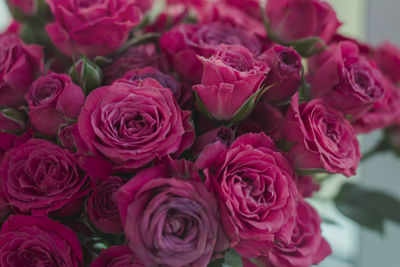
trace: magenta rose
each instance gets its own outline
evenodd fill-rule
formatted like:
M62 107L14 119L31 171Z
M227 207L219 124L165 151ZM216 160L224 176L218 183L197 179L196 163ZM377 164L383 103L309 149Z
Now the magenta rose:
M85 99L85 97L81 88L73 83L69 75L51 73L36 80L32 85L25 97L29 105L29 118L34 128L40 133L51 136L56 136L60 130L61 125L69 123L68 121L76 119L79 115Z
M36 77L43 69L43 56L42 47L35 45L26 45L19 39L17 35L9 33L11 34L0 35L0 62L3 62L0 66L0 106L18 107L24 103L24 94L28 91L31 84Z
M116 192L124 183L121 177L110 177L106 179L102 179L98 181L89 198L87 202L87 213L90 220L96 228L106 233L117 234L123 232L123 228L118 210L116 198Z
M214 119L222 121L229 121L247 100L260 89L263 82L269 70L268 66L262 62L255 59L251 52L244 47L239 45L226 45L222 44L217 49L214 55L209 58L199 58L203 64L203 74L201 83L192 87L196 93L208 112Z
M134 46L130 48L125 52L115 57L110 64L103 68L103 72L104 80L106 84L110 84L123 76L128 72L134 69L142 68L147 66L158 67L162 68L162 56L157 53L156 45L150 43L137 46Z
M378 101L373 105L371 109L360 118L353 122L353 127L357 134L362 133L369 133L375 130L385 128L399 122L400 114L400 91L395 86L389 79L385 78L384 84L386 91L386 95L382 100Z
M294 160L296 169L310 170L312 169L325 170L331 173L341 173L347 176L355 175L361 157L360 153L359 144L353 129L349 122L344 118L343 114L330 107L321 99L315 99L309 102L299 104L299 97L296 93L292 99L290 107L286 114L283 129L284 141L290 145L289 153Z
M262 47L258 38L253 34L238 27L233 26L228 23L215 22L207 24L182 24L177 26L162 36L160 40L160 49L166 53L175 71L185 80L193 84L200 82L202 75L202 65L198 57L199 56L208 58L213 55L220 44L235 45L241 45L249 50L252 54L256 55L260 54Z
M61 266L78 267L83 266L83 257L80 243L75 233L67 227L58 222L49 219L45 217L34 217L21 215L12 216L3 224L0 236L0 266Z
M139 80L143 80L147 78L151 78L157 81L165 88L170 88L173 94L174 94L175 98L180 106L184 106L189 103L192 97L192 91L190 87L182 85L172 76L162 72L156 68L152 67L146 67L139 69L134 69L126 73L122 78L131 81Z
M268 254L276 239L289 241L293 230L297 193L294 181L295 174L290 164L282 154L276 148L273 141L263 133L258 134L248 134L240 136L229 148L218 142L205 148L196 163L197 167L203 170L205 177L212 180L218 197L221 211L221 222L230 240L230 245L240 254L244 257L252 258Z
M53 0L46 0L55 18L55 22L47 25L46 30L56 47L65 54L69 56L84 54L89 57L105 55L112 53L122 45L127 40L129 33L141 20L141 12L136 3L136 0L83 0L75 1Z
M23 14L28 16L32 16L35 15L38 3L38 0L7 0L6 2L11 10L16 9Z
M319 191L321 187L319 183L317 182L313 176L307 175L309 176L300 176L296 181L296 186L299 193L303 198L307 198L312 197L312 196L314 193Z
M281 134L281 129L283 122L284 115L278 107L274 106L267 101L264 97L256 106L251 114L243 121L239 124L235 134L238 136L247 133L258 133L263 132L270 137L275 141L279 141Z
M373 57L382 73L388 77L393 83L398 84L400 81L400 48L389 42L385 42L375 49Z
M301 199L297 205L297 213L295 227L290 242L276 242L268 256L257 259L258 265L254 265L247 259L243 259L243 267L249 267L263 266L274 267L307 267L318 264L332 253L330 246L321 234L321 227L320 229L321 220L316 210L309 204L305 201Z
M73 154L66 150L64 150L54 144L42 139L31 139L25 143L11 149L6 152L0 170L1 185L7 201L17 212L28 213L37 216L45 216L52 213L62 216L68 216L74 214L82 210L83 205L83 199L89 192L91 188L91 183L89 179L76 163Z
M114 246L102 251L99 257L95 261L91 263L90 267L144 267L144 266L134 253L131 250L126 244L121 246Z
M245 12L251 16L259 19L259 20L263 19L261 18L260 7L260 0L225 0L226 3L232 6L236 7L241 10Z
M317 0L267 0L266 13L270 27L275 35L284 43L289 43L312 37L320 37L324 42L328 43L341 24L338 20L335 12L331 5L325 1Z
M87 98L78 120L79 132L84 142L93 154L107 158L114 164L117 171L131 171L139 168L155 159L175 153L179 155L183 151L191 146L195 137L193 128L189 121L191 111L181 111L170 89L165 88L153 79L148 78L142 81L135 81L131 82L123 80L114 83L110 86L101 87L93 91Z
M216 142L220 142L225 145L229 146L234 140L235 136L235 132L231 129L224 126L220 126L220 127L210 130L201 135L196 138L195 142L191 148L192 153L196 156L200 154L205 147Z
M210 261L214 251L222 252L226 247L223 241L224 235L220 227L218 205L215 197L202 182L197 172L185 162L174 162L175 166L164 163L139 172L126 184L120 189L117 196L119 208L129 246L146 266L156 266L160 265L171 266L206 266Z
M265 94L265 98L272 102L283 102L288 100L299 88L301 83L302 59L300 55L292 47L284 47L279 45L275 45L262 54L258 59L266 63L271 69L264 83L267 85L275 85L271 88L269 88Z
M310 74L308 78L311 85L311 90L310 92L312 97L324 97L327 102L333 107L341 111L346 115L351 115L354 120L358 119L374 105L374 103L383 99L385 95L384 83L383 78L379 70L374 67L366 58L360 55L358 47L354 42L346 41L331 45L329 49L318 55L310 59Z

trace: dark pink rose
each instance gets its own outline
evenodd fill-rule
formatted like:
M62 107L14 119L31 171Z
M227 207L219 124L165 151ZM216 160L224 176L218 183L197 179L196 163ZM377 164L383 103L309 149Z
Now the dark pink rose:
M157 53L156 46L150 43L131 47L125 52L113 58L112 63L103 68L103 72L104 80L106 84L110 84L123 76L128 72L134 69L142 68L148 66L157 67L162 67L162 56Z
M24 103L24 95L29 89L32 82L43 69L43 58L42 47L35 45L26 45L14 34L10 33L8 34L0 35L0 62L2 62L0 66L0 106L18 107Z
M207 110L214 119L223 121L231 119L244 103L256 92L260 89L262 83L266 77L269 69L264 63L255 59L251 52L244 47L239 45L226 45L222 44L217 49L214 55L209 58L200 57L200 59L203 64L203 74L201 84L193 86L193 90L197 93L201 101Z
M182 24L177 26L162 36L160 40L160 48L167 54L174 69L183 79L193 84L200 82L202 75L202 65L198 55L207 58L213 55L220 44L235 45L241 45L248 49L252 54L256 55L260 54L262 47L258 38L253 34L240 28L227 23L215 22L207 24Z
M219 127L211 130L197 137L191 149L194 155L199 155L205 147L216 142L220 142L225 145L229 146L234 140L235 136L235 134L233 130L224 126Z
M400 119L400 90L395 87L390 80L385 77L384 84L386 91L385 97L381 100L376 102L370 110L357 120L353 122L353 126L357 134L362 133L369 133L375 130L381 129L392 125L398 122L400 122L399 117Z
M258 133L263 132L270 137L275 141L279 141L281 134L281 129L283 122L284 115L281 110L277 107L270 104L264 97L256 106L252 113L243 121L239 124L235 135L239 136L246 133Z
M131 81L139 80L143 80L147 78L151 78L157 81L165 88L170 88L173 94L174 94L175 98L180 106L184 106L191 100L192 96L192 89L188 86L181 85L173 76L166 74L162 72L156 68L152 67L143 67L145 68L131 70L125 74L122 78Z
M35 15L38 3L38 0L6 0L6 1L8 5L11 10L16 8L23 14L28 16L32 16Z
M310 74L308 78L311 85L311 90L310 92L312 97L324 97L327 103L336 109L340 110L346 115L351 115L354 120L358 119L374 105L374 103L383 99L385 95L384 83L383 78L379 70L372 65L365 57L360 56L359 49L355 43L349 41L345 41L330 46L326 51L310 59Z
M260 20L263 18L261 18L260 5L260 0L225 0L226 3L232 6L236 7L241 10L247 13L251 16Z
M378 47L374 52L373 57L382 73L388 77L393 83L398 84L400 81L400 48L389 42L385 42Z
M130 249L126 244L121 246L114 246L102 251L100 255L89 267L144 267L144 266L134 253Z
M40 133L51 136L56 136L60 130L61 126L71 120L77 119L80 113L85 97L81 88L72 82L70 76L63 74L59 74L51 73L36 80L32 85L25 97L29 105L29 118L34 128Z
M89 57L105 55L112 53L122 45L127 40L129 33L141 20L141 12L137 5L136 0L83 0L75 1L53 0L46 0L55 18L55 22L47 25L46 30L54 44L65 54L69 56L84 54Z
M296 185L299 193L303 198L307 198L312 197L313 193L319 191L321 186L318 183L314 178L313 176L300 176L296 181Z
M5 35L10 33L17 34L19 33L21 27L21 23L17 22L19 21L13 20L10 24L5 31L6 32L1 33L0 36Z
M269 88L265 94L265 98L273 102L282 102L286 101L298 90L301 83L302 59L300 55L292 47L284 47L279 45L275 45L262 54L262 55L258 58L272 68L263 84L268 86L275 85L271 88Z
M80 243L75 233L67 227L58 222L53 221L46 217L35 217L20 215L16 215L9 218L2 226L0 237L0 266L61 266L78 267L83 266L83 257Z
M0 130L0 166L5 152L10 149L14 147L18 146L26 142L33 137L34 133L33 129L28 129L28 130L19 135L17 133L5 132L4 132Z
M92 153L96 155L101 155L113 162L117 171L131 171L139 168L155 159L174 153L178 154L190 147L194 140L194 130L189 121L191 111L181 111L170 89L165 88L153 79L148 78L142 81L133 81L121 80L109 86L102 87L95 90L88 96L78 120L79 132L84 142Z
M81 169L77 165L73 155L68 151L62 149L54 144L42 139L31 139L25 143L11 149L6 152L0 170L1 185L7 201L19 212L32 214L36 216L45 216L52 212L60 216L67 216L81 211L83 204L83 199L89 192L91 188L91 183L89 179Z
M200 23L207 23L216 22L216 21L230 24L243 29L252 33L262 38L266 37L267 33L263 22L253 16L246 13L243 9L224 3L221 1L216 1L201 10L198 15L198 19ZM260 15L260 7L258 7L258 15Z
M268 256L268 260L272 263L272 265L277 267L281 266L294 267L308 267L319 263L332 253L329 245L325 239L321 235L321 227L320 229L321 220L316 210L304 200L300 200L297 205L297 213L295 227L290 242L277 242Z
M294 42L305 38L314 37L320 37L324 42L328 43L341 24L338 20L335 12L329 3L319 0L268 0L266 7L266 12L269 23L272 30L280 40L286 43Z
M240 136L229 148L218 142L205 148L196 163L197 167L203 170L205 178L213 180L221 211L221 222L230 240L230 245L242 256L250 258L268 254L275 240L284 240L289 241L292 234L295 213L295 205L297 197L297 193L294 181L295 173L287 160L276 148L272 140L264 134L248 134Z
M11 211L10 207L5 198L4 194L0 191L0 223L1 223L10 215ZM1 163L1 158L0 161Z
M110 177L106 179L102 179L98 181L89 198L87 202L87 213L90 220L96 228L106 233L117 234L123 232L123 228L118 210L116 198L116 192L124 183L122 179L118 177Z
M165 163L140 172L119 190L117 197L121 216L129 246L146 266L156 266L160 265L171 266L207 266L214 251L222 251L227 248L220 237L223 233L219 223L219 214L217 200L202 182L197 172L185 162L179 162L177 167L172 167Z
M295 94L292 99L290 107L286 114L283 129L284 141L291 145L289 153L294 160L296 168L308 170L312 169L325 170L331 173L341 173L347 176L355 175L361 157L360 153L359 144L352 127L342 114L334 109L329 107L322 99L315 99L309 102L299 104L299 99L298 94Z
M14 109L8 108L0 108L0 132L4 133L17 134L22 133L26 128L26 117L23 112L18 111Z

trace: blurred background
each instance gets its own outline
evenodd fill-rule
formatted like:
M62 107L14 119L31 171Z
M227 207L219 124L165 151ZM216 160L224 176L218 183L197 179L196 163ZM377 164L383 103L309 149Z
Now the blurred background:
M381 235L361 228L342 216L335 210L334 205L316 200L312 202L324 217L332 221L331 223L325 223L323 227L324 234L331 244L334 252L332 256L320 265L326 267L400 267L400 227L390 223L385 224L385 234ZM345 34L376 45L385 40L389 40L400 46L400 14L400 0L328 0L336 9L340 20L344 23L341 31ZM390 153L386 153L373 158L362 164L357 178L351 178L368 187L385 191L400 197L400 160ZM4 0L0 0L0 32L6 28L11 20ZM361 142L365 152L380 140L381 133L377 132L367 136L361 136ZM345 178L339 176L334 182L328 183L323 194L331 194Z

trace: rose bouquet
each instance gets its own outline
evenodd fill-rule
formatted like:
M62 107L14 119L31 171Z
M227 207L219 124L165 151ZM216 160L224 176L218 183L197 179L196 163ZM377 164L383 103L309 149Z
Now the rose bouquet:
M329 3L318 0L229 0L219 1L197 0L184 1L120 0L32 0L26 1L6 0L15 21L0 37L0 212L2 224L0 239L0 266L105 266L231 266L305 267L320 263L331 253L330 245L322 236L320 215L305 199L311 197L332 174L355 175L361 158L360 148L356 135L400 124L400 91L397 87L400 78L400 50L388 44L375 48L336 33L341 25ZM377 192L364 191L355 185L345 185L335 200L340 210L362 225L372 227L360 212L373 211L372 218L399 220L397 216L367 205L370 193L392 207L400 207L396 199ZM361 204L353 207L357 212L349 212L351 203Z

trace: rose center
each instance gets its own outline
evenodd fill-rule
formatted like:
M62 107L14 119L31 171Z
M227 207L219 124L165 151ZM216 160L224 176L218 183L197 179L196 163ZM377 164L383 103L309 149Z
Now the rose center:
M171 235L181 239L185 238L187 233L192 227L192 221L188 218L178 211L174 209L173 209L168 212L166 222L164 227L164 231L167 235Z

